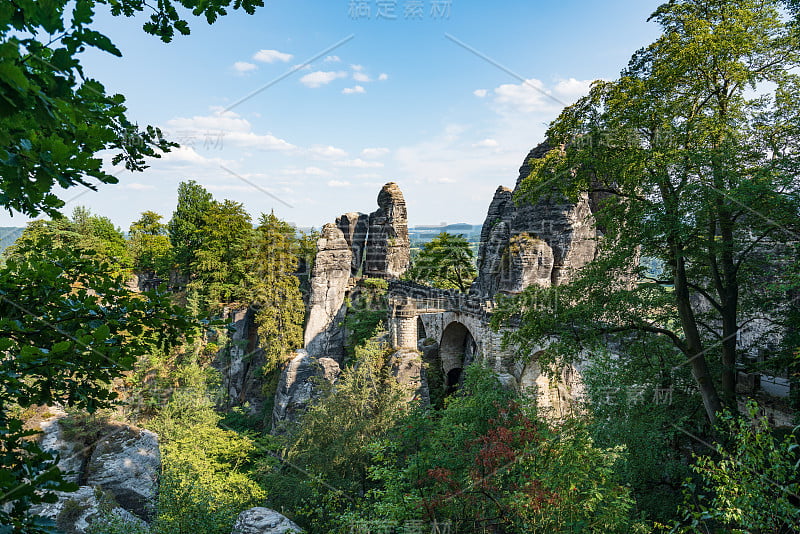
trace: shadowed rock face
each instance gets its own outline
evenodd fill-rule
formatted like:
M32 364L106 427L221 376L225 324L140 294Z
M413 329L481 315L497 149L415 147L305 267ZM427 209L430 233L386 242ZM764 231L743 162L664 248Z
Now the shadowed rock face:
M357 212L352 212L342 215L336 219L336 225L342 232L346 241L350 246L352 251L351 276L357 276L362 266L369 227L369 215Z
M597 236L588 195L583 195L577 203L572 203L556 194L541 199L534 205L523 203L517 206L512 197L531 170L530 162L545 155L551 148L544 142L530 152L521 168L514 192L504 187L498 188L490 205L482 232L482 240L478 255L478 276L473 285L472 291L491 297L498 292L517 293L530 285L538 285L544 287L560 285L570 280L572 273L594 259L596 248L595 240Z
M379 209L369 215L369 231L367 240L366 259L364 271L365 276L384 278L398 278L407 270L410 260L410 246L409 242L406 204L402 193L396 183L392 182L385 184L378 196Z
M334 224L329 223L324 226L320 238L317 243L317 253L311 276L311 291L309 303L310 307L309 316L304 336L305 347L309 354L316 357L328 356L340 362L344 355L344 331L339 325L344 318L346 309L344 302L352 267L352 251L341 230Z
M310 402L319 392L318 381L321 379L334 384L340 373L340 367L335 360L328 358L312 358L306 351L300 350L282 371L276 392L272 418L273 432L279 431L281 423L285 421L295 421L299 415L303 412Z

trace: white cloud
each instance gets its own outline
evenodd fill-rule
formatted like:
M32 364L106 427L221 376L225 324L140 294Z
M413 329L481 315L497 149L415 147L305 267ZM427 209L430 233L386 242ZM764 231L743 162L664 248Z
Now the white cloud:
M164 154L156 164L160 165L161 161L165 164L173 164L179 166L213 166L218 167L222 165L227 166L232 166L234 162L218 158L207 158L198 153L193 147L184 145L177 148L173 148L169 153Z
M476 148L494 148L499 146L499 143L494 139L487 138L479 142L473 144L472 146Z
M121 185L123 188L128 189L140 191L147 190L152 190L156 189L155 185L138 183L134 182L135 183L129 183Z
M220 108L212 108L213 114L202 116L195 116L190 118L180 117L169 120L166 124L166 130L172 131L176 134L191 132L195 133L199 131L221 131L230 132L235 131L246 132L251 130L251 125L248 120L241 117L236 112L224 111Z
M330 146L314 146L309 149L309 152L314 156L325 158L342 158L347 156L347 152L342 149L336 147Z
M351 183L346 181L332 180L331 180L326 183L330 187L347 187L351 185Z
M291 60L294 56L292 54L284 53L280 52L276 50L271 50L263 49L254 54L253 59L257 61L268 63L281 62L287 62Z
M231 142L246 148L274 151L288 151L295 150L296 146L271 134L258 134L251 132L232 132L230 133L224 133L222 137L222 143Z
M551 107L556 104L546 96L547 92L543 82L537 79L528 79L524 83L516 84L505 84L501 85L494 90L495 98L495 103L519 113L530 113L536 111L541 111Z
M241 74L252 71L257 69L256 65L252 63L240 61L236 61L233 66L234 70Z
M343 78L347 76L347 73L342 71L337 72L331 71L316 71L303 76L300 80L303 84L310 88L317 88L323 85L326 85L339 78Z
M591 87L593 80L578 80L574 78L570 78L568 79L559 81L554 88L554 93L572 101L576 100L587 94Z
M292 66L290 70L294 72L294 71L307 70L311 70L311 65L306 63L307 64L297 64Z
M331 56L327 56L324 60L326 62L341 62L340 56L332 55Z
M378 158L387 155L391 151L387 148L380 147L378 148L366 148L362 150L361 155L366 158Z
M321 176L326 176L332 174L318 167L310 166L304 169L304 173L308 175Z
M259 134L253 132L251 123L234 112L226 112L215 108L217 112L207 116L196 116L189 118L177 118L167 121L165 132L178 141L185 145L210 145L223 147L228 144L253 149L276 151L290 151L296 149L294 145L269 133Z
M344 94L348 94L365 93L366 91L364 87L359 85L357 85L351 88L347 88L343 89L342 93Z
M364 67L363 66L358 64L355 64L350 66L353 71L363 71Z
M473 92L474 95L480 98L483 98L487 96L488 92L486 89L478 89Z
M366 83L371 82L372 80L368 75L363 73L364 72L354 72L353 77L354 80L359 82Z
M340 161L333 164L340 167L363 168L379 168L384 167L384 163L373 161L366 161L359 158L355 159Z
M385 73L381 73L378 78L379 81L384 81L388 80L389 76Z
M589 80L579 80L572 78L560 80L549 89L541 80L531 78L520 84L504 84L494 89L494 101L501 111L516 113L550 112L559 110L587 93L593 81ZM482 96L483 90L479 90L475 92L476 96Z

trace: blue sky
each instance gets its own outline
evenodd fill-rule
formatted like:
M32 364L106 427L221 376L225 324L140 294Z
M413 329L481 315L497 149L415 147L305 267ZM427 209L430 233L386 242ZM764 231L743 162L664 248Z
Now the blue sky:
M542 140L546 125L563 107L531 86L569 104L584 93L593 79L614 79L635 50L657 38L659 28L645 20L661 2L644 0L594 2L571 0L547 3L538 1L414 0L352 2L348 0L269 0L253 17L236 11L209 27L204 20L191 19L192 34L165 44L141 31L141 21L100 15L96 25L122 49L123 59L90 51L83 57L88 72L112 90L127 95L130 117L140 124L155 124L184 147L154 162L145 173L119 173L120 185L102 186L98 194L74 189L60 193L69 206L85 205L125 229L144 210L154 210L169 218L174 208L178 182L195 178L217 197L241 201L254 218L269 210L297 225L318 227L346 211L374 211L378 191L384 182L397 181L406 196L411 224L481 223L496 186L512 186L526 153ZM27 218L0 216L0 225L21 226ZM347 41L304 68L300 65L349 37ZM290 75L246 100L241 99L294 69ZM492 59L481 58L446 35ZM356 4L369 7L369 13L352 11ZM491 63L504 65L527 84Z

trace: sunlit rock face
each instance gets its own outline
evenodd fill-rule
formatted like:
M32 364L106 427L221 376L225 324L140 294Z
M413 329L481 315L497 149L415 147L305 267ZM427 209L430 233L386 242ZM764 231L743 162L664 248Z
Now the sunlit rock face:
M302 533L303 531L300 527L281 514L271 509L259 507L255 507L240 513L233 528L232 534L283 534L288 532L297 533Z
M344 318L346 310L344 304L350 278L352 265L352 251L343 233L335 224L329 223L324 226L317 244L317 253L311 276L311 287L309 316L304 335L304 345L309 354L316 357L329 357L341 362L344 355L344 332L340 325Z
M406 204L402 193L397 183L391 182L383 186L378 196L379 209L370 214L364 271L365 276L384 278L399 278L408 268L410 261L410 248L408 232L408 224Z
M43 431L40 444L43 450L59 454L60 460L58 466L67 473L66 479L81 486L78 492L57 493L58 501L37 507L34 512L57 520L59 527L70 532L84 532L93 521L100 517L100 509L110 509L123 521L137 524L154 519L161 462L158 434L126 423L114 421L106 422L93 435L83 435L73 430L71 434L64 431L68 416L61 410L52 407L53 417L38 424Z
M471 291L490 297L499 292L516 293L531 285L546 287L560 285L570 280L574 273L595 258L597 233L594 223L589 195L581 195L576 203L571 202L550 190L534 204L514 199L521 184L531 171L531 160L544 157L549 149L548 145L542 143L529 153L522 167L514 191L504 187L498 188L490 204L483 228L477 261L478 275Z

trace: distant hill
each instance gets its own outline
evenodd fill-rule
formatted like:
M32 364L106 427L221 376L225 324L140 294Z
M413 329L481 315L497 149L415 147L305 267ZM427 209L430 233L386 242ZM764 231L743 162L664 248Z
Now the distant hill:
M25 228L23 227L0 227L0 254L8 247L15 242L17 238L21 236Z

